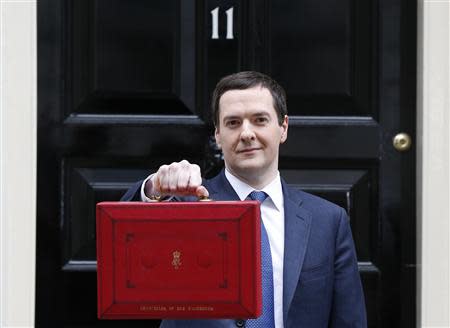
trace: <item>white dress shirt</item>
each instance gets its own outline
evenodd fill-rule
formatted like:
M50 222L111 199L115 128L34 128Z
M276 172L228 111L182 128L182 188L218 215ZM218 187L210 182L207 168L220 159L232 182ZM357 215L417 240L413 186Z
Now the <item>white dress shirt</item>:
M283 328L283 275L284 241L284 202L281 182L279 172L274 180L267 185L262 189L268 196L261 205L261 216L268 235L272 258L274 290L274 319L276 328ZM234 176L227 170L225 170L225 176L241 200L245 200L251 192L255 189Z
M268 196L261 205L261 215L269 240L271 252L273 269L274 297L274 319L276 328L283 328L283 282L284 236L284 202L281 182L279 172L277 176L266 186L260 190L265 192ZM241 200L245 200L251 192L255 189L237 178L225 169L225 176ZM146 182L153 174L146 178L141 187L141 197L142 201L147 202L151 200L145 195L144 188Z
M145 194L145 186L147 181L152 178L152 176L156 173L152 173L154 174L149 175L143 182L140 189L141 199L144 202L149 202L153 201Z

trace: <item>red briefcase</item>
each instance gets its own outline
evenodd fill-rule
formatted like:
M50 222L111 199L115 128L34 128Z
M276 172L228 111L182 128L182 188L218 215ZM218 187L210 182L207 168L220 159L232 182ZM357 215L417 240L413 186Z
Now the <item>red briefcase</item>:
M260 233L260 216L259 203L255 201L169 202L150 203L128 202L104 202L97 204L97 249L98 317L102 319L161 318L257 318L261 313L262 300L261 281Z

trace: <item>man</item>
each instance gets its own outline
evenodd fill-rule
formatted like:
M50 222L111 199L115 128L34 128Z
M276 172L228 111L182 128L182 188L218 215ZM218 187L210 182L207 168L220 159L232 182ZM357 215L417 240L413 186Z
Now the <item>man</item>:
M244 200L255 191L262 191L261 206L262 225L267 233L270 246L270 282L263 286L263 313L265 324L253 320L163 320L161 327L277 327L303 327L307 328L324 327L367 327L364 300L357 264L354 246L347 216L343 209L325 200L289 187L280 177L278 169L279 146L287 140L288 117L284 90L272 78L257 72L241 72L226 77L219 81L213 94L212 105L216 142L223 152L225 168L219 175L209 180L202 180L199 167L186 161L161 166L158 171L143 182L139 182L126 193L122 200L146 200L150 198L172 196L180 201L209 195L213 200ZM266 310L266 304L270 304L271 310Z

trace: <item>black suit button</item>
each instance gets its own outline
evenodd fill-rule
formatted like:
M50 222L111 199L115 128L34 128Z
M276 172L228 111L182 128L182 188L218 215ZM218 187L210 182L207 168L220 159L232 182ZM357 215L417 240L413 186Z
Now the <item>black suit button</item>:
M245 325L245 321L241 319L238 320L237 319L235 323L237 327L244 327Z

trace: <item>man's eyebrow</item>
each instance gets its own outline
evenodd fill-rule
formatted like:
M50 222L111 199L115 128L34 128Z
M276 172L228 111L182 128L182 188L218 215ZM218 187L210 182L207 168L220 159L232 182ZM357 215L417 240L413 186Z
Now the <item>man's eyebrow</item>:
M270 116L270 114L269 112L265 110L260 110L262 111L258 111L251 114L251 117ZM233 119L241 119L242 116L240 115L228 115L223 117L222 121L225 121Z
M223 117L223 121L224 121L232 119L240 119L240 116L236 115L231 115Z
M259 111L252 114L252 116L270 116L270 113L268 111L262 110L263 111Z

